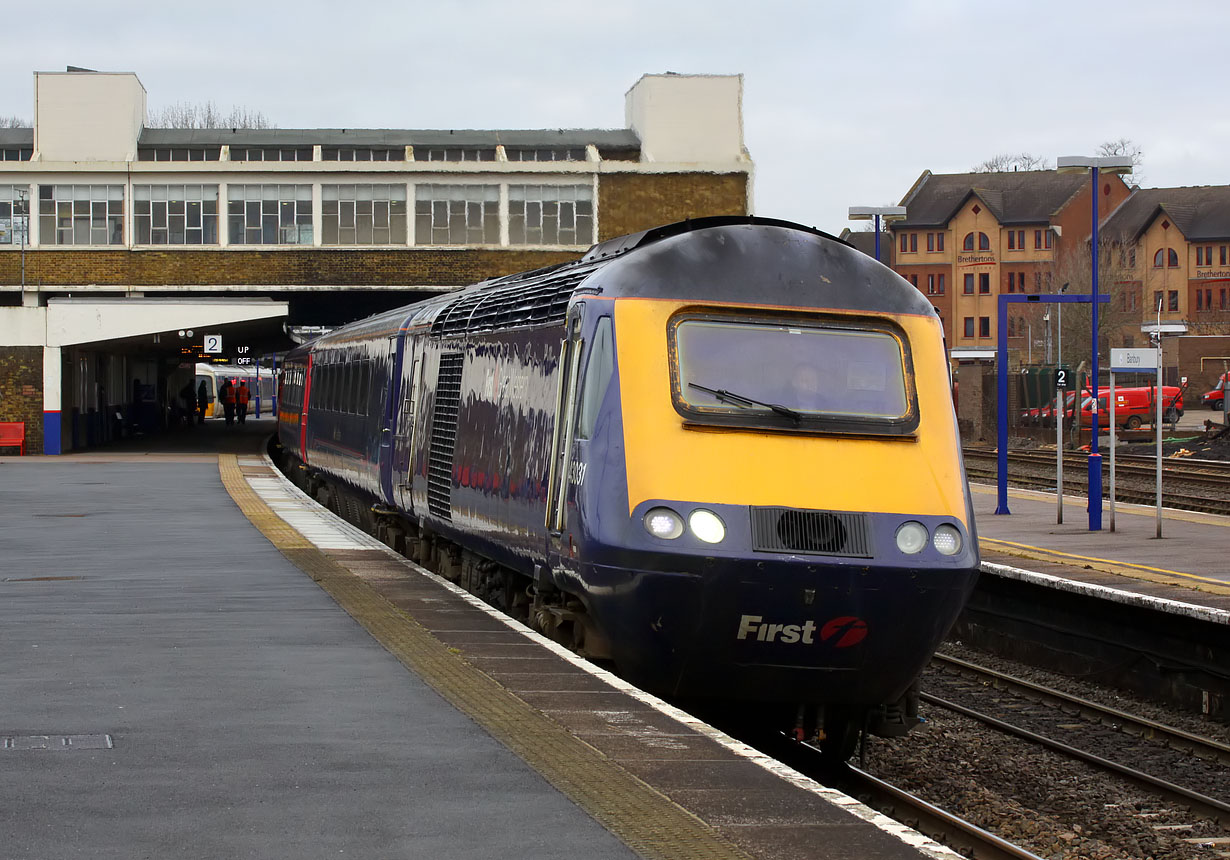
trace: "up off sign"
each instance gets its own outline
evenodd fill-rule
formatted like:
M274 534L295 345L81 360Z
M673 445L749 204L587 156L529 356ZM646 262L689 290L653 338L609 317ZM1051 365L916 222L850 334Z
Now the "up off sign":
M1158 367L1158 348L1143 348L1135 349L1123 348L1121 349L1110 349L1110 370L1114 373L1156 371Z

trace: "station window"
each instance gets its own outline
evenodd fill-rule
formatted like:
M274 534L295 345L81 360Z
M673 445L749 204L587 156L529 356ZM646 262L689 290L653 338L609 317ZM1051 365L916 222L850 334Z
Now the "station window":
M134 185L133 190L133 204L135 240L137 244L197 245L218 243L218 185Z
M221 146L211 147L139 147L138 152L138 161L219 161Z
M963 295L974 295L974 275L971 273L965 273L963 277Z
M122 185L57 185L39 185L39 222L42 245L112 245L123 244L124 197Z
M965 317L963 320L963 326L964 336L968 338L974 338L975 329L974 324L975 322L973 317Z
M508 190L509 208L509 242L515 245L589 245L594 243L593 191L591 185L511 185Z
M28 229L29 188L23 185L0 185L0 244L9 245L29 244Z
M323 161L346 161L357 162L374 161L378 162L399 161L405 161L405 147L352 147L322 146L321 155Z
M455 185L428 184L416 186L415 228L417 244L427 245L500 244L499 216L499 187L492 185Z
M419 161L440 162L496 161L496 151L494 147L487 148L483 147L415 147L414 152L414 158Z
M360 184L356 185L322 185L322 240L324 245L372 245L405 244L407 236L407 192L404 184Z
M984 316L979 318L979 338L987 338L991 337L990 318L989 317Z
M505 152L508 161L529 162L574 161L586 161L586 151L584 147L540 147L536 148L506 147Z
M979 273L978 277L979 287L978 291L980 295L990 295L990 273Z
M312 190L310 185L228 185L227 192L228 234L230 243L237 245L278 244L311 245L313 240L312 219Z
M230 146L229 161L270 162L278 162L313 161L313 147L242 147Z
M1175 312L1179 311L1179 292L1176 290L1169 290L1167 299L1168 311Z
M9 147L0 149L0 161L28 161L32 159L32 148L20 147Z

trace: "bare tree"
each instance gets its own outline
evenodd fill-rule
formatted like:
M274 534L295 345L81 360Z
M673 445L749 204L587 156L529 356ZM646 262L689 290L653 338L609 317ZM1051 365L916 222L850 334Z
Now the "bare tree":
M1144 182L1144 176L1140 169L1143 163L1143 153L1140 146L1128 138L1120 138L1116 140L1105 142L1098 147L1097 152L1098 156L1131 156L1133 167L1131 174L1131 185L1142 186Z
M971 172L980 173L1026 171L1033 170L1045 170L1050 168L1045 158L1022 152L1018 154L997 154L973 167Z
M32 127L30 123L20 117L14 115L8 116L0 117L0 128L27 128Z
M158 110L149 111L147 125L152 128L220 129L225 128L263 129L276 127L263 113L242 107L232 107L229 113L223 113L212 100L201 104L195 104L178 102Z

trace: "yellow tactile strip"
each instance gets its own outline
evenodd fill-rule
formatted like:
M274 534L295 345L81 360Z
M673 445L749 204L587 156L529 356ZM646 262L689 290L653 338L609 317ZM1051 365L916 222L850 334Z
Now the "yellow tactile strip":
M293 563L310 576L396 658L546 778L549 782L642 857L681 860L692 858L750 858L713 829L471 665L331 557L317 549L273 512L245 481L234 455L219 455L219 468L223 485L246 517Z

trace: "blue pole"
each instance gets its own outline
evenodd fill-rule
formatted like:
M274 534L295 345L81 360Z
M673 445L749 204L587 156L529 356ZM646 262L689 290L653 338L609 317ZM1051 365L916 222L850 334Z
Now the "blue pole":
M874 217L875 243L875 258L878 263L880 260L880 215L876 214Z
M1007 488L1008 469L1007 464L1008 431L1007 424L1008 400L1007 367L1006 310L1009 296L1001 294L998 298L997 330L997 411L998 415L997 430L997 507L994 513L998 515L1009 515Z
M1099 213L1098 208L1099 186L1099 170L1094 165L1091 169L1092 184L1091 227L1092 321L1092 376L1091 387L1093 402L1091 409L1091 441L1088 467L1089 531L1098 531L1102 530L1102 460L1098 450L1098 438L1099 432L1098 417L1099 363L1098 327L1099 309ZM1079 408L1079 394L1076 407Z

